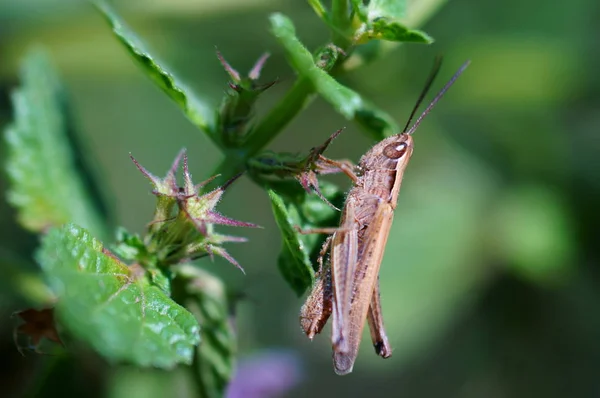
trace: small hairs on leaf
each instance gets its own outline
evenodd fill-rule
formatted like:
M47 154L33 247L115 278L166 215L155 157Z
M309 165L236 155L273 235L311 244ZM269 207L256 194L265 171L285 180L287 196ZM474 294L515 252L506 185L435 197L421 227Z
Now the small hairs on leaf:
M194 347L200 342L199 325L193 315L172 300L158 287L151 283L145 270L137 264L128 267L84 229L73 224L67 224L59 228L52 228L43 239L41 249L37 252L36 257L51 287L58 297L56 308L58 318L71 334L93 346L95 350L111 361L128 361L140 366L154 366L162 368L171 368L180 363L190 364L193 359Z

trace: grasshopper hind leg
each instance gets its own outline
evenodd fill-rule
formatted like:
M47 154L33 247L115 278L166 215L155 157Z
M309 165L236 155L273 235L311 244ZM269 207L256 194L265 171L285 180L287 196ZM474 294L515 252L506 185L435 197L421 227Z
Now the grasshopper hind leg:
M301 309L300 314L300 321L301 327L305 334L312 340L316 334L320 333L330 317L332 310L332 304L333 296L331 284L331 270L329 261L323 262L332 239L330 235L323 244L318 259L319 269L317 273L317 279L312 290Z
M384 327L380 296L379 281L378 277L375 287L367 315L368 322L372 341L376 354L384 358L389 358L392 354L392 350Z

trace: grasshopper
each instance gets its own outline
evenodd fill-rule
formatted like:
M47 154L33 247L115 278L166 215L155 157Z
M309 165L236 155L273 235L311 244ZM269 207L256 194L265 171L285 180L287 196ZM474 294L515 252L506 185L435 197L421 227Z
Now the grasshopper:
M326 240L320 253L318 279L301 310L300 321L302 328L310 339L321 331L331 315L332 318L332 338L334 371L341 376L352 372L357 355L366 318L369 325L372 341L377 355L387 358L391 356L392 352L383 324L380 299L378 274L395 211L403 176L414 148L412 135L425 117L471 62L466 61L434 98L412 126L409 126L440 69L442 59L438 58L402 132L384 139L373 147L360 159L358 167L354 169L345 162L337 162L319 155L321 161L344 172L353 181L353 186L349 192L341 216L340 227L335 229L316 229L302 233L326 233L331 234ZM329 249L329 261L324 264L323 260Z

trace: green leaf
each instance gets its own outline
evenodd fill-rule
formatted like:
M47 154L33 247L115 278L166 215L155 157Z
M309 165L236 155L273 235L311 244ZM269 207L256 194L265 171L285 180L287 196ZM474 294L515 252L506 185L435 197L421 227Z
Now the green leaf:
M117 13L104 0L94 1L96 6L103 14L120 42L125 46L129 53L155 83L159 87L181 108L190 121L204 131L215 141L216 137L214 133L215 117L214 111L206 104L170 70L166 64L151 54L145 45L125 23Z
M324 227L338 224L340 212L333 209L322 200L315 194L306 194L299 207L302 218L305 220L305 227L309 228L320 227ZM329 200L335 207L342 208L345 200L345 193L339 189L336 185L320 180L319 185L323 196Z
M156 260L153 261L148 258L149 254L147 248L142 239L138 234L131 234L123 227L118 227L116 233L116 244L113 245L112 252L126 261L131 263L135 262L147 264L156 264Z
M409 42L430 44L434 42L433 38L428 35L423 31L410 29L399 22L393 21L386 18L378 18L369 25L371 25L366 34L368 38L375 39L398 42Z
M365 44L369 39L383 40L397 42L409 42L430 44L434 41L430 36L419 30L410 29L399 21L406 16L406 1L396 0L371 0L366 7L361 0L353 0L352 5L354 11L362 23L360 28L356 32L355 42Z
M6 139L8 150L6 167L11 186L8 192L8 201L18 209L18 221L30 231L39 232L51 226L55 226L70 222L81 224L98 234L105 232L105 226L94 205L75 167L74 155L70 150L65 113L63 91L57 75L46 55L38 50L29 53L22 66L21 75L22 85L11 94L14 110L14 121L6 130Z
M301 226L300 216L294 207L287 207L282 198L272 190L268 191L271 202L275 220L282 234L283 245L278 263L281 272L285 279L296 293L300 296L314 283L315 273L310 258L310 248L306 247L304 241L294 227Z
M306 77L313 85L316 91L327 101L332 104L337 111L349 119L355 119L359 114L359 120L362 120L361 125L368 129L371 134L379 139L384 137L384 131L392 131L396 127L386 124L382 126L380 123L369 123L369 118L361 119L361 114L375 112L374 108L369 104L365 103L359 94L339 83L325 71L317 66L312 55L296 37L294 26L291 20L282 14L277 13L270 16L272 33L284 47L287 56L293 68L302 76ZM379 116L378 121L385 123L393 119L380 110L376 111Z
M171 274L168 269L165 270L154 267L149 267L147 270L150 282L155 286L162 290L167 296L171 296Z
M371 0L367 8L368 17L370 20L374 20L380 17L383 17L393 19L400 19L405 17L406 11L406 0Z
M314 282L317 261L323 243L327 236L323 234L300 234L294 227L306 229L329 227L334 227L338 225L340 212L333 209L315 194L308 194L303 190L298 182L294 181L294 185L272 184L283 189L277 193L273 190L268 190L276 222L282 234L282 247L278 262L278 266L284 278L300 297ZM344 192L333 184L321 181L320 188L324 197L334 205L341 208L344 200Z
M163 368L170 368L179 363L192 363L194 348L200 340L198 323L191 313L173 301L158 287L151 284L140 266L128 267L107 250L84 229L72 224L68 224L60 228L52 228L44 238L37 258L52 288L59 298L56 309L63 325L75 336L89 343L101 354L112 361L122 360L132 362L139 366L153 366Z

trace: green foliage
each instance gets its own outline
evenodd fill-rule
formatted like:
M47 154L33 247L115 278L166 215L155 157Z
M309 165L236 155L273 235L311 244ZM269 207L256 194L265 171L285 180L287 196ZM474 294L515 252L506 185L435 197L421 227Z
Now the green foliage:
M309 195L296 186L277 184L279 194L274 190L268 190L275 219L282 234L282 248L278 260L278 266L284 278L296 293L300 296L315 282L316 261L325 237L324 235L300 233L297 228L309 229L327 227L337 224L340 213L333 209L322 200L314 195ZM343 193L334 184L321 184L323 196L333 204L339 206L343 203Z
M397 42L409 42L430 44L434 41L430 36L421 31L411 29L398 21L405 16L406 10L406 1L384 0L370 1L368 5L364 5L362 0L352 0L353 9L360 22L360 26L356 31L354 38L356 42L362 43L373 39Z
M6 169L12 185L8 193L8 201L18 209L18 218L21 224L30 231L40 232L52 226L56 226L72 221L84 226L98 234L105 233L104 225L74 166L74 157L70 150L67 132L66 107L64 94L57 75L45 54L39 50L28 53L22 67L21 74L22 85L11 94L15 114L13 124L6 129L6 140L8 147Z
M271 31L284 48L289 61L297 73L308 78L315 87L317 91L325 99L333 105L335 109L347 118L352 119L355 113L362 105L362 99L357 93L339 83L331 76L320 68L316 66L312 55L297 38L295 34L295 28L291 20L282 14L277 13L270 16L271 27Z
M386 18L380 18L373 21L370 27L365 34L369 39L376 39L401 42L410 42L430 44L433 43L433 39L428 35L422 31L410 29L403 25L397 22L391 21Z
M360 95L362 103L350 118L370 132L367 141L350 129L338 147L337 155L355 160L376 140L399 131L393 119L377 111L379 105L397 117L409 111L422 75L422 57L440 49L413 48L393 54L404 41L429 42L431 38L417 29L438 10L450 11L435 18L435 31L443 45L448 70L477 54L475 64L432 113L414 137L416 148L405 175L380 274L383 314L394 357L391 363L375 356L366 333L356 369L365 377L343 380L349 397L376 386L383 395L395 395L393 379L401 370L414 375L409 387L414 396L445 396L469 379L472 395L552 396L568 390L571 396L594 396L600 356L600 322L593 315L600 304L597 238L599 115L594 106L600 87L593 65L600 52L580 50L594 47L595 25L580 21L598 6L591 0L569 3L569 7L548 7L542 2L449 2L445 0L310 0L286 4L284 11L295 24L298 38L317 68ZM235 321L245 353L281 343L312 353L306 383L319 387L332 384L326 330L314 345L302 340L300 333L280 333L294 327L299 303L288 295L308 283L295 281L297 261L278 228L255 235L252 242L261 255L243 245L237 253L250 277L227 271L223 280L198 270L198 266L220 273L207 250L195 252L202 258L192 262L182 249L182 240L203 235L187 219L167 220L180 210L170 187L154 196L136 190L130 167L122 165L124 145L155 169L179 143L178 130L205 126L220 147L217 154L200 134L188 135L196 177L222 174L202 194L246 170L242 182L225 203L241 217L262 217L268 188L274 192L292 221L281 229L336 227L338 214L315 196L313 180L302 180L310 145L317 145L336 127L332 114L339 108L323 103L312 79L286 66L279 43L267 37L273 1L214 2L206 1L105 1L123 8L123 18L136 33L148 32L147 45L159 41L169 46L166 53L158 54L128 32L117 38L104 20L79 2L59 0L0 1L0 11L11 33L2 40L2 81L35 102L45 87L16 80L12 71L28 42L41 40L52 49L74 99L94 151L73 148L71 123L60 85L53 96L63 122L58 130L40 116L1 102L3 120L14 107L13 137L0 161L18 165L17 177L0 183L5 192L26 192L27 202L0 209L0 308L6 314L29 305L40 308L57 302L40 269L29 257L50 226L69 221L86 227L97 238L105 221L90 203L100 196L90 191L77 160L99 154L113 186L121 224L149 228L118 232L116 241L109 241L110 230L100 240L127 265L137 264L144 269L143 283L155 287L194 314L200 325L200 345L194 347L193 364L168 371L110 364L79 354L70 325L57 318L65 347L43 346L43 357L31 353L5 374L8 396L76 396L101 392L113 397L222 396L237 355ZM222 73L212 52L216 44L242 75L262 51L274 52L263 81L242 81ZM176 76L189 78L192 96L220 108L197 107L202 122L192 124L172 110L189 107L188 90ZM304 244L302 254L313 272L324 235L293 235ZM48 131L64 132L59 141L70 144L62 155L41 143ZM334 188L336 201L313 168L324 196L341 208L344 192ZM253 381L290 379L271 366ZM140 84L130 73L147 74L162 88L147 96L154 83ZM164 218L145 213L152 198L163 203ZM21 321L4 316L4 345L10 345L10 328ZM99 228L74 215L82 202ZM259 96L254 90L278 77L282 82ZM239 296L246 302L238 320L232 308ZM38 237L21 230L10 218L19 217ZM14 374L34 375L27 383L14 383ZM271 278L278 263L287 281ZM237 382L248 379L242 361ZM208 170L217 157L223 162L216 171ZM314 98L320 109L304 112ZM148 234L155 234L157 246L149 247ZM288 157L268 149L299 152ZM243 291L232 298L225 293L237 288ZM178 258L186 265L164 265ZM190 233L175 230L174 220ZM5 361L14 362L9 350ZM178 256L168 256L174 246ZM453 344L442 344L451 335Z
M119 227L116 232L116 243L112 250L118 257L128 262L137 262L146 264L151 263L155 264L156 260L152 257L142 239L138 234L131 234L124 227Z
M125 360L140 366L152 366L170 369L178 363L192 363L194 348L200 341L199 325L191 313L173 301L159 288L151 284L144 269L138 263L128 267L106 249L84 229L72 224L68 224L63 227L51 229L44 239L37 258L51 286L59 300L56 307L60 320L76 337L89 343L100 353L112 361Z
M275 220L282 234L283 244L278 262L280 271L288 283L299 296L303 294L307 288L311 286L314 282L315 273L310 258L310 250L306 245L303 238L293 227L300 225L300 216L297 210L294 206L287 207L282 198L270 189L268 192L270 197Z
M206 133L218 144L220 142L214 132L214 114L203 101L172 72L168 66L149 51L146 46L126 24L118 14L103 0L94 1L94 3L104 16L118 39L125 47L134 60L139 64L149 78L179 106L190 121Z
M190 265L182 265L177 271L185 292L187 306L194 312L202 327L201 331L202 343L197 350L194 371L202 387L203 392L202 396L209 397L222 397L233 372L237 345L236 338L232 323L232 314L225 287L222 281L209 273Z
M214 232L215 225L256 227L256 225L227 218L215 210L227 187L247 169L253 181L268 192L276 221L284 238L278 262L282 275L299 296L315 282L316 262L326 235L301 233L297 230L336 226L345 195L335 185L318 181L318 175L340 172L336 167L318 161L338 132L306 154L291 156L284 153L258 154L318 92L340 114L359 123L376 140L399 130L391 117L331 76L345 71L344 64L357 45L373 40L429 42L428 36L396 22L404 10L404 2L373 1L367 6L355 1L351 10L348 2L333 2L331 15L318 0L309 3L332 31L332 39L311 53L297 38L292 20L279 13L270 17L271 31L283 47L298 79L279 104L258 123L253 123L256 102L261 94L276 82L259 85L257 80L269 54L264 54L244 77L217 54L232 81L218 111L210 109L172 71L149 50L105 0L92 1L110 25L115 36L148 77L177 104L192 123L207 134L226 156L218 171L225 183L206 194L200 191L216 177L194 185L183 150L163 179L153 175L132 158L139 170L151 181L157 200L154 215L145 235L132 234L120 227L112 253L93 237L103 232L103 225L80 179L68 145L61 87L46 58L36 53L25 61L22 87L14 93L15 123L6 131L10 154L7 166L12 184L9 199L18 208L20 221L31 231L46 233L36 258L56 299L56 314L66 335L82 340L112 362L123 361L146 367L171 368L178 364L189 364L200 396L221 397L232 375L237 341L231 322L231 307L222 281L188 263L199 258L217 255L240 267L221 245L227 242L240 242L246 239ZM183 157L183 185L178 185L175 173Z
M400 19L404 17L406 13L406 6L407 8L406 0L370 0L367 7L367 11L369 19L375 19L381 17L385 17L393 19ZM353 2L355 7L361 3L362 3L362 0L353 0Z
M357 119L364 128L377 139L382 139L386 134L390 134L397 126L389 124L392 118L380 110L374 109L372 105L366 104L359 94L337 82L331 75L316 65L312 55L297 38L295 34L295 28L291 20L282 14L274 14L270 16L271 30L273 34L283 46L289 61L297 73L310 81L316 91L340 113L349 119Z

